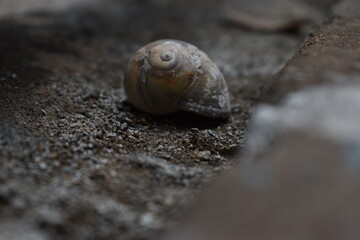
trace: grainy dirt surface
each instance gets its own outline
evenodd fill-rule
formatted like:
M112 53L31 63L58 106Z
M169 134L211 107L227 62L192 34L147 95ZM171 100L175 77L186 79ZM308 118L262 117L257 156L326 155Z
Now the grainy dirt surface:
M302 42L305 36L297 33L262 33L244 30L224 22L215 1L129 1L103 1L97 4L85 4L59 11L36 11L0 19L0 230L0 238L31 239L150 239L177 222L185 208L194 200L201 189L216 176L232 166L236 155L242 148L246 139L248 120L253 107L262 99L263 88L268 85L271 76L280 70ZM227 121L214 120L186 113L179 113L156 117L137 111L128 104L122 88L123 72L130 57L139 48L149 42L165 38L171 38L186 41L195 45L208 54L220 68L228 82L233 110L232 117Z

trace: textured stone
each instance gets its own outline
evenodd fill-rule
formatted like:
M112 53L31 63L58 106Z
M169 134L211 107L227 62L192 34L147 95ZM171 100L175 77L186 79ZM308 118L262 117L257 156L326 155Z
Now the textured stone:
M292 59L287 64L285 68L272 78L265 92L264 98L269 101L275 102L284 97L287 93L313 86L324 84L334 84L339 85L350 82L359 82L360 76L360 56L359 52L360 46L360 18L333 18L313 32L301 47Z
M243 166L217 184L212 191L205 195L199 205L200 209L181 227L164 238L173 240L188 239L190 240L241 239L259 240L264 239L305 239L314 240L343 239L348 240L360 238L360 231L358 225L360 218L358 203L360 199L360 115L358 110L360 107L359 84L341 87L321 87L293 94L281 105L276 107L262 106L255 112L243 161Z
M313 4L308 4L301 0L256 0L258 1L244 0L240 1L234 0L224 0L222 6L224 17L235 24L248 28L263 31L274 31L293 30L299 28L306 23L315 21L322 18L323 16L322 12L323 8L316 9Z
M163 238L167 240L187 239L192 240L238 239L261 240L291 239L328 240L344 239L348 240L360 238L359 222L360 212L358 205L360 198L360 112L360 56L359 52L360 46L359 36L360 23L358 18L351 18L349 14L346 18L342 17L333 18L313 32L296 54L287 64L281 72L270 81L264 99L278 105L260 105L253 112L247 143L240 158L241 165L215 184L212 190L205 194L182 225Z
M247 149L244 154L255 153L261 151L261 149L269 145L268 140L275 135L281 135L282 132L295 131L311 136L325 138L341 144L355 144L360 143L360 113L358 110L360 106L360 83L354 84L346 84L342 86L334 86L336 85L318 87L291 94L287 96L282 105L274 107L269 105L265 105L258 107L253 116L253 120L250 128L251 134L247 143Z

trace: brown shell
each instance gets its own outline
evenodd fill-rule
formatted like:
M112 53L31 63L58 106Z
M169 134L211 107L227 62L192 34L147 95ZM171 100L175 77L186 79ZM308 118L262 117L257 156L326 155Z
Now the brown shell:
M212 117L228 117L230 114L230 107L227 87L223 76L216 65L211 61L207 55L192 45L181 41L171 40L160 40L149 44L139 50L131 59L125 74L124 87L129 102L137 108L145 112L152 114L167 114L181 110L193 112L202 115Z

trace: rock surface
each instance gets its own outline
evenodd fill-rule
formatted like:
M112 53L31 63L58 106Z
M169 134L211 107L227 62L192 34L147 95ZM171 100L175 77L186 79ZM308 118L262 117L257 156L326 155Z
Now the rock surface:
M286 67L270 81L264 98L269 101L275 102L283 98L287 93L313 86L324 84L335 84L340 85L345 83L356 82L359 80L360 64L359 66L360 58L359 50L360 46L360 18L332 18L328 22L314 30L292 59L288 62Z
M200 208L182 227L163 239L179 240L183 239L196 240L267 239L308 239L312 240L343 239L356 239L360 237L358 222L360 212L357 206L360 199L360 187L358 183L360 174L359 161L360 157L359 142L344 145L326 138L308 135L290 128L284 128L282 133L273 138L271 142L271 147L258 153L254 158L254 162L246 166L224 179L199 202Z
M225 18L235 24L248 28L260 31L283 31L296 30L309 22L313 22L323 17L324 7L317 8L313 4L309 4L302 0L256 0L258 1L246 0L239 1L235 0L227 0L222 3L223 14Z
M242 164L221 180L207 193L201 199L183 224L164 237L167 240L187 239L191 240L242 239L358 239L360 235L358 224L360 213L357 204L360 199L359 170L360 162L360 94L359 20L348 15L344 17L336 17L315 30L293 58L287 64L284 69L269 82L270 88L266 88L265 99L278 105L263 104L257 107L252 118L247 142L240 159Z
M360 84L343 86L320 87L292 94L281 106L261 106L254 114L247 147L243 156L243 166L217 184L212 191L203 197L196 215L191 217L188 223L165 239L213 240L220 239L308 239L356 239L360 237L358 222L360 214L357 204L360 199L360 187L358 183L360 176L360 115L358 110L360 106Z

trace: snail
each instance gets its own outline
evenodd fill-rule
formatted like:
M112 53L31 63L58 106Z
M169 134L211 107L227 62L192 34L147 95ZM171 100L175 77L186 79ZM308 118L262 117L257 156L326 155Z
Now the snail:
M187 111L209 117L218 118L227 118L230 114L230 109L229 96L227 86L223 76L219 69L210 59L206 54L194 46L185 42L176 40L160 40L151 43L138 50L131 59L127 68L124 79L124 86L127 99L132 105L141 110L150 114L159 115L171 113L179 111Z

